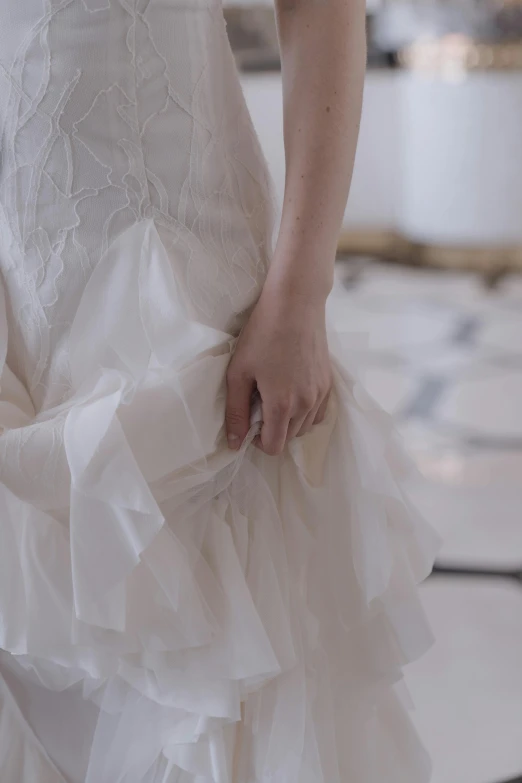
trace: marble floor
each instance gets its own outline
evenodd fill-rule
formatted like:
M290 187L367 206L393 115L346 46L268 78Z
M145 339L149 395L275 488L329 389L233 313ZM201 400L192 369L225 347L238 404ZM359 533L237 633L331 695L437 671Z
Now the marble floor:
M451 572L434 575L420 589L437 638L435 646L422 660L409 667L407 681L415 706L414 719L433 760L433 783L502 783L513 778L522 783L522 276L507 276L492 290L477 275L420 270L350 259L337 264L336 284L330 300L330 316L338 329L360 335L354 339L354 365L365 387L393 417L420 472L409 488L413 500L444 538L438 565ZM465 576L450 574L455 567L478 571ZM488 569L501 573L496 578L479 573Z

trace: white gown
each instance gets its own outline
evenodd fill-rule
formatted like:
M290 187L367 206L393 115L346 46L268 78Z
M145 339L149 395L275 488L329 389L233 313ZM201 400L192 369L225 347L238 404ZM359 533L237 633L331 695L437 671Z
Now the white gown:
M402 667L430 644L415 585L430 572L437 537L414 517L395 480L403 466L393 448L388 423L346 371L343 341L331 334L335 385L326 421L288 447L281 458L268 458L251 445L261 413L254 411L250 433L239 454L227 450L224 434L225 371L239 331L260 291L270 259L273 208L265 165L246 109L226 36L220 0L2 0L0 11L0 376L0 779L6 783L422 783L429 778L429 764L410 721L400 683Z

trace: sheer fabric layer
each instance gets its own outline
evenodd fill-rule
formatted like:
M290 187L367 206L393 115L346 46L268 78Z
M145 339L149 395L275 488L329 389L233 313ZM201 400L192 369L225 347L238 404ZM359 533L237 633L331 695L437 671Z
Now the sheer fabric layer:
M429 765L407 715L401 669L431 643L415 587L429 572L437 543L432 531L419 522L398 486L405 469L388 422L349 375L349 343L330 333L335 382L326 421L274 459L252 448L261 414L254 409L249 436L239 453L228 451L224 435L225 373L239 331L259 293L270 260L271 198L265 167L241 95L218 4L133 0L8 0L0 28L0 117L2 124L0 188L0 264L3 286L0 298L0 766L7 783L332 783L348 781L414 783L428 779Z

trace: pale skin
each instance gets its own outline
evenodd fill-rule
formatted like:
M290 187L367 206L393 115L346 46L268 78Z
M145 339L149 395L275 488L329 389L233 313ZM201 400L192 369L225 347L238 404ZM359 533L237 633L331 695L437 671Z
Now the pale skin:
M276 5L282 64L286 178L281 227L270 269L260 297L240 336L227 373L226 429L230 448L239 449L250 427L251 394L257 388L261 398L263 423L256 445L268 455L280 455L290 438L305 434L324 418L332 383L332 374L325 323L326 301L332 287L336 246L350 184L359 128L366 57L364 0L276 0Z

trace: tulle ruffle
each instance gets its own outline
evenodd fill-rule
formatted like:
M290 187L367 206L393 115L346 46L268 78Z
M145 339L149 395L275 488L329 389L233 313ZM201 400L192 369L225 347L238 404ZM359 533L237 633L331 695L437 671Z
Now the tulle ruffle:
M187 312L170 260L152 219L137 224L114 242L89 281L70 334L71 390L62 406L38 412L1 354L0 435L0 647L9 654L2 659L14 677L58 692L70 688L99 711L84 783L266 783L383 783L418 783L429 778L429 765L406 714L407 700L401 690L402 667L423 652L432 641L414 586L429 574L437 545L436 535L418 520L397 484L406 467L394 446L390 423L346 372L343 343L332 338L335 384L326 420L306 436L291 443L281 458L268 458L251 445L259 429L259 411L254 411L250 432L239 453L228 450L224 435L225 371L236 341L233 335L196 322ZM6 317L0 312L1 345L7 345Z

